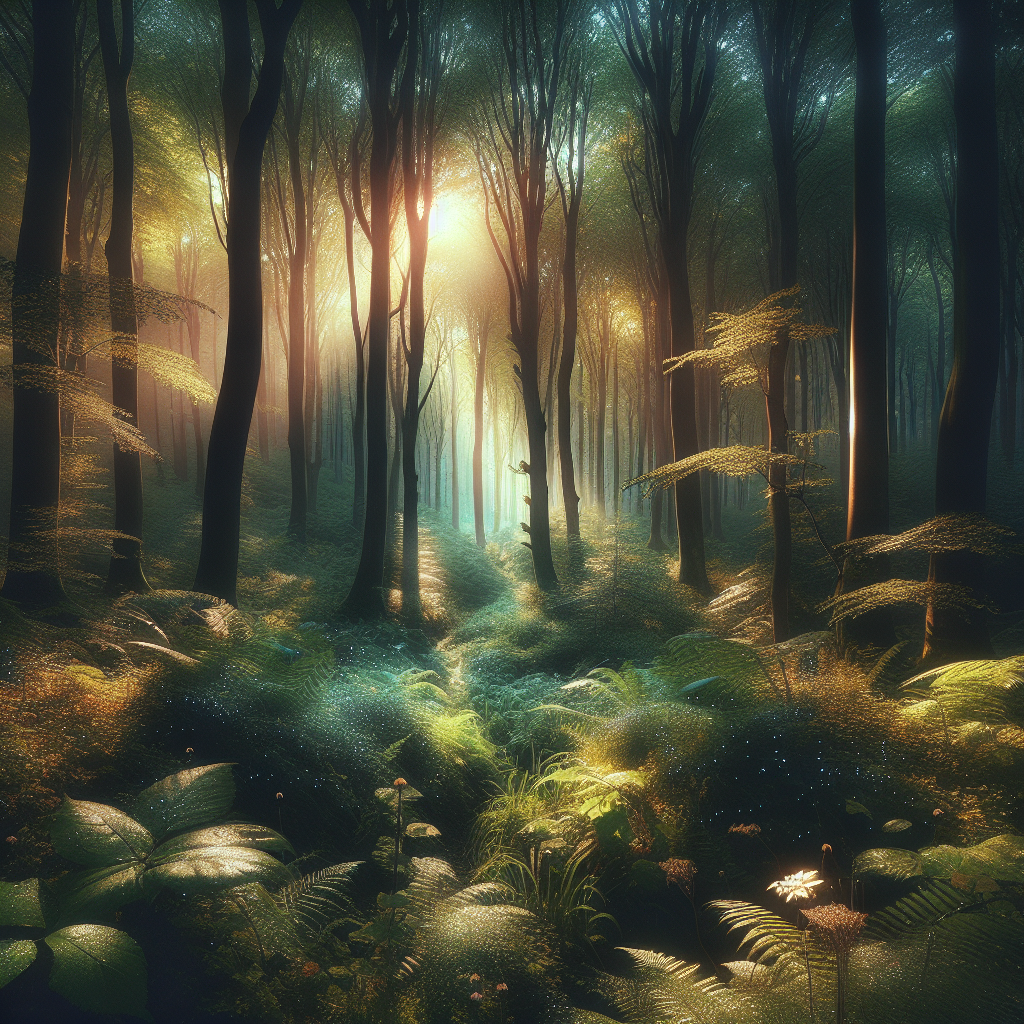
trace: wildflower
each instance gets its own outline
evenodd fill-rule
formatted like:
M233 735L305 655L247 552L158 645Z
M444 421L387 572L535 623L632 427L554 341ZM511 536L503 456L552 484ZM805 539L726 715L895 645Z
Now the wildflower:
M503 982L499 982L495 987L496 991L500 993L507 992L508 988L507 984Z
M728 832L734 834L739 834L754 837L759 836L761 832L760 826L756 824L735 824L729 827Z
M482 993L478 991L474 991L470 996L470 999L474 1002L478 1002L482 1001L483 997Z
M481 980L480 974L474 973L469 978L470 982L475 984Z
M830 950L838 956L845 956L852 948L867 919L868 914L853 911L841 904L834 903L826 907L807 908L802 912L812 926L818 933Z
M773 890L780 896L784 896L787 902L796 899L810 899L814 897L813 887L822 884L823 880L819 878L817 870L801 871L794 874L785 876L784 879L773 882L766 889Z

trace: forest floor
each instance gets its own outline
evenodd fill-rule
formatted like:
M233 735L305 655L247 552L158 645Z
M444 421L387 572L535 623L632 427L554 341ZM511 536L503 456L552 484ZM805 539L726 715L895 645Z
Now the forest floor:
M103 549L79 551L68 605L47 618L0 605L0 806L3 812L0 879L69 877L50 835L63 796L124 808L154 779L224 761L234 766L234 818L270 827L289 839L292 868L305 874L360 860L346 931L273 963L255 955L215 899L197 912L169 896L116 912L117 924L138 936L150 965L150 1007L158 1021L331 1019L384 1020L374 999L397 998L387 971L399 939L372 932L373 902L396 919L374 894L393 890L393 780L400 776L422 794L409 817L423 824L401 864L402 886L442 861L455 884L501 884L549 930L517 960L505 949L502 974L554 1011L525 1008L509 1020L599 1020L585 1013L631 1014L628 991L604 979L629 966L614 946L653 948L714 969L741 956L709 900L764 906L779 928L797 920L795 909L764 887L798 870L819 870L825 886L817 895L874 911L904 895L924 869L854 861L870 850L968 849L1024 831L1024 808L1011 780L1024 764L1024 640L1019 607L997 619L997 660L967 679L934 675L905 690L919 645L919 612L897 616L900 646L842 656L816 605L830 590L828 561L799 521L794 642L772 645L756 612L767 536L753 497L745 510L726 507L721 541L709 540L709 572L720 598L708 606L674 579L674 553L648 550L645 526L625 516L602 524L588 511L579 544L555 543L559 592L543 596L533 584L529 553L511 528L481 549L444 514L422 511L423 626L341 621L337 613L358 559L359 539L338 486L324 474L305 545L287 539L288 477L284 458L246 473L238 610L189 593L202 510L190 484L147 479L147 571L155 592L112 602L102 595ZM443 940L437 901L410 918L402 949L414 963L444 964L465 983L465 965L497 954ZM982 900L991 882L1015 907L1024 878L1024 852L1012 845L978 869L924 871L940 880L966 876L963 899ZM403 999L409 1020L462 1020L476 1008L413 978ZM28 971L4 992L37 1021L78 1019ZM1019 972L997 982L995 1021L1022 1007ZM866 985L857 1019L869 1021L882 976ZM484 1020L505 1018L506 1006L492 987ZM525 966L533 958L558 983L549 992ZM912 936L927 972L936 940Z

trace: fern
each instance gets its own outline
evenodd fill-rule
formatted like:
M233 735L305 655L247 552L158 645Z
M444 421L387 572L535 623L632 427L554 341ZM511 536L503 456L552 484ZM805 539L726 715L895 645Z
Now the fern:
M283 911L289 915L294 922L298 933L307 941L317 941L341 919L342 913L349 910L352 904L347 892L354 872L361 862L349 862L335 865L304 876L277 891L274 898Z
M948 514L936 517L896 535L874 535L853 540L837 545L837 549L847 554L862 556L873 556L913 550L935 553L966 550L991 557L1005 557L1020 553L1020 545L1011 542L1017 536L1011 529L992 522L982 514Z
M860 616L877 609L899 604L931 605L938 608L961 609L971 608L996 612L997 608L989 601L979 599L971 588L950 584L897 579L892 579L833 596L818 606L819 611L831 610L830 626L846 618Z
M803 970L806 950L816 968L827 969L831 959L816 945L809 947L802 930L771 911L758 905L741 901L713 901L709 906L721 912L721 923L728 925L728 933L743 930L738 949L755 963L771 967L778 973L784 973L787 969L796 967Z

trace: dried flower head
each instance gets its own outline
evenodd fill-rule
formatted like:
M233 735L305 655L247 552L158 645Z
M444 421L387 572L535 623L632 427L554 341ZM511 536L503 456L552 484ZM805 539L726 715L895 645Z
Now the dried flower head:
M393 785L395 789L400 789L408 785L407 781L403 778L399 777L394 780Z
M935 817L940 816L945 812L940 808L935 808L932 813Z
M495 987L496 991L500 993L507 992L508 988L507 984L503 982L499 982Z
M194 751L192 747L187 747L185 753L190 754L194 753Z
M821 849L824 854L830 854L833 852L830 844L826 843L822 845Z
M660 862L658 866L665 872L667 885L676 884L688 892L698 868L693 861L687 859L671 858L663 862Z
M9 844L16 844L18 840L16 836L11 835L7 836L5 841Z
M315 962L309 961L304 964L301 971L302 977L312 977L319 973L321 969L319 965Z
M813 887L822 884L823 880L819 878L817 870L808 870L785 876L784 879L773 882L766 889L775 891L777 895L785 897L786 902L796 899L810 899L814 897Z
M739 834L751 837L759 836L761 832L760 826L756 824L735 824L729 827L728 832L734 834Z
M483 997L482 993L478 991L475 991L470 995L470 999L474 1002L478 1002L482 1001Z
M851 950L866 922L868 914L853 911L841 904L834 903L828 906L804 909L803 913L829 949L838 956L843 956Z
M277 792L275 798L275 799L279 801L284 799L284 796L282 792Z
M471 983L475 983L481 980L480 974L475 973L470 976L469 980Z

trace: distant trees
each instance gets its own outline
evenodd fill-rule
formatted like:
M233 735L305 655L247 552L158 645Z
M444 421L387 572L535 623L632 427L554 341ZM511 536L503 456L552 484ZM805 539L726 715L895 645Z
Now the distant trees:
M228 219L227 242L229 285L228 330L223 377L211 428L203 502L202 540L194 589L236 603L242 479L246 446L259 382L262 354L261 176L264 147L279 102L284 71L284 51L290 29L303 0L284 0L280 9L274 0L256 0L264 47L255 94L249 99L253 62L252 42L246 0L219 0L226 56L222 93L228 175Z

